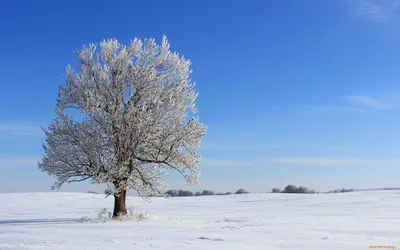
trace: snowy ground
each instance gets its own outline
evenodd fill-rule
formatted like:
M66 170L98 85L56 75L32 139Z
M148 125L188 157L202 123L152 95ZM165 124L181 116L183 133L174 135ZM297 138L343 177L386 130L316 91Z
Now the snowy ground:
M150 204L136 197L128 197L128 205L134 205L137 210L150 212L150 219L139 221L122 221L92 222L80 220L86 216L96 218L101 207L112 209L113 202L112 197L106 198L102 195L71 193L46 193L0 194L0 249L163 249L264 249L367 249L371 246L400 246L400 191L371 191L338 194L293 195L287 194L255 194L161 199L156 197Z

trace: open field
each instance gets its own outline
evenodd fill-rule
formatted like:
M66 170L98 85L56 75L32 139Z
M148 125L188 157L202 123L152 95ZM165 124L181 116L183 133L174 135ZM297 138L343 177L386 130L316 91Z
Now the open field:
M290 194L253 194L222 196L210 196L164 199L155 197L150 204L137 197L127 197L127 205L134 205L136 210L149 213L148 220L108 221L104 222L97 220L97 215L102 207L112 210L113 198L102 195L75 193L28 193L0 194L0 249L187 249L316 249L367 249L371 246L400 246L400 191L376 191L335 194L316 194L312 195ZM93 220L81 219L85 217L93 218Z

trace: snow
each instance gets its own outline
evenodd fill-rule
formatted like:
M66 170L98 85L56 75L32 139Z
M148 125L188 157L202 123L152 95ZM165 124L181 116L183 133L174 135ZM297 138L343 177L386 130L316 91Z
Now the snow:
M103 195L76 193L28 193L0 194L0 249L187 249L325 249L366 249L370 246L400 246L400 191L369 191L337 194L253 194L175 198L153 198L152 202L148 203L137 197L127 197L127 203L134 206L137 211L147 212L151 215L147 220L105 221L107 222L82 220L85 217L96 218L102 207L112 210L113 202L112 196L107 198Z

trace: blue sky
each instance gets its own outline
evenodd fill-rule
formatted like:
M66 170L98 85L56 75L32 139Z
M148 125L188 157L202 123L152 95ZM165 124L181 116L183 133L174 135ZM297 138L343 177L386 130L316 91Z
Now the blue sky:
M356 0L321 1L317 0L287 0L280 1L165 1L1 1L0 9L0 192L48 191L53 179L37 169L36 163L43 155L42 145L44 138L39 126L46 126L52 119L59 84L63 84L63 75L67 64L73 62L73 51L88 43L100 41L105 38L116 38L124 43L135 37L152 37L160 41L164 34L168 37L172 49L192 60L193 78L197 83L199 116L209 129L201 147L203 158L200 165L202 173L200 185L191 189L213 189L219 191L234 191L239 188L257 192L269 191L273 187L283 187L288 184L304 185L319 190L326 190L345 187L362 188L400 186L400 111L400 51L399 46L400 0ZM102 191L103 187L93 187L86 183L66 185L61 191L86 191L90 188ZM168 183L174 188L188 188L182 179L171 176Z

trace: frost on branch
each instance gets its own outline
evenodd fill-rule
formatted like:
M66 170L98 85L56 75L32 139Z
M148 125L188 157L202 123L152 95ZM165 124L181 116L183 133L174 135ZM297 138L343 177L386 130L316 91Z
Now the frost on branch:
M196 113L195 100L197 96L190 78L190 61L170 51L165 36L159 46L154 39L135 39L126 46L114 39L102 41L99 45L91 44L82 48L78 53L78 73L69 66L66 71L66 86L60 86L54 120L45 131L46 137L45 151L46 155L39 164L39 168L58 179L52 188L58 188L63 184L91 179L93 183L106 183L113 194L119 195L124 190L134 189L143 197L154 195L163 195L165 191L164 183L166 171L173 170L182 174L189 184L197 184L199 175L198 164L200 156L197 152L201 138L206 134L206 129L194 115ZM80 112L79 119L70 115L71 108Z

